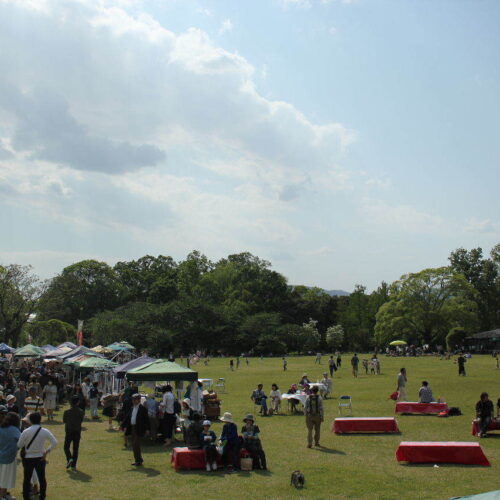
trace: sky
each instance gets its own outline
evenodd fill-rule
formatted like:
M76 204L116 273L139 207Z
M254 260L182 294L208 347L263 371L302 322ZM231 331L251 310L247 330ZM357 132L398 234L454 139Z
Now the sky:
M500 1L430 0L212 0L0 0L0 263L31 264L41 278L50 278L75 261L92 258L110 263L163 253L181 261L195 248L215 261L228 255L248 251L268 261L292 283L351 291L357 283L374 290L382 281L392 282L405 273L446 265L449 253L458 247L490 249L500 241L499 165L500 67Z

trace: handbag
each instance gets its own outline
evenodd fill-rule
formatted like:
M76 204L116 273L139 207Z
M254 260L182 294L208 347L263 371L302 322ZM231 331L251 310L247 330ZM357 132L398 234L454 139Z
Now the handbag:
M21 458L24 459L26 456L26 452L36 438L41 429L41 427L39 427L39 428L34 435L30 441L27 446L21 448L20 453Z

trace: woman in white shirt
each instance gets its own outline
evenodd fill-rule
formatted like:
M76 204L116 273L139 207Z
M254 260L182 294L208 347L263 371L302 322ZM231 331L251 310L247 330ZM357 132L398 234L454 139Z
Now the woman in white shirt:
M270 392L271 406L271 413L277 413L279 409L281 401L281 393L277 385L276 384L272 384L272 388Z

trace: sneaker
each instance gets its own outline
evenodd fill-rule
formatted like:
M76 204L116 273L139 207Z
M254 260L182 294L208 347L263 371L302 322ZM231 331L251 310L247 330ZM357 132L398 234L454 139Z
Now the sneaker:
M214 462L212 464L212 469L213 471L217 471L218 469L217 464L218 463Z
M66 469L70 469L68 468L72 467L73 463L72 459L69 459L66 466Z

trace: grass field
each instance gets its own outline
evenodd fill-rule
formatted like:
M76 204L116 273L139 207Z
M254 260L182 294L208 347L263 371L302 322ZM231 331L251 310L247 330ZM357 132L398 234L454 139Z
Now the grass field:
M257 419L270 470L238 473L174 472L170 465L170 452L159 446L143 446L144 468L131 468L132 452L123 448L122 433L107 430L107 422L86 421L80 449L79 472L66 472L62 444L64 431L59 412L55 422L46 424L60 441L60 446L49 457L47 472L49 484L48 499L81 499L118 500L138 498L231 499L290 498L339 499L347 498L366 499L439 499L500 489L500 433L480 441L492 467L463 466L399 465L394 456L399 441L418 440L449 441L478 441L471 434L471 420L474 414L474 406L482 391L487 391L494 402L500 397L500 373L490 356L476 356L466 364L467 378L458 378L456 363L434 357L402 359L381 357L382 375L361 375L356 380L351 376L349 363L350 355L343 355L343 367L334 376L334 398L325 402L326 415L322 430L321 449L307 449L304 416L280 415ZM398 416L401 435L358 435L336 436L330 432L331 421L338 415L338 395L349 394L353 397L354 416L394 416L394 403L387 397L395 388L397 374L401 366L407 367L409 399L415 400L422 380L428 379L436 397L441 396L452 406L461 407L464 416L444 418L432 416ZM327 357L323 357L322 366L314 365L314 357L292 358L288 361L288 371L283 373L280 359L270 358L262 360L251 358L249 367L243 362L238 371L230 372L228 359L213 359L208 367L198 366L200 377L226 377L227 393L222 395L224 411L230 411L238 422L238 428L245 413L254 411L250 396L257 383L262 382L268 394L271 383L276 382L284 391L306 371L314 382L326 368ZM306 488L297 491L289 485L290 473L296 469L302 470L306 478ZM17 488L14 493L21 499L22 471L19 467ZM220 436L221 423L216 423L213 430Z

